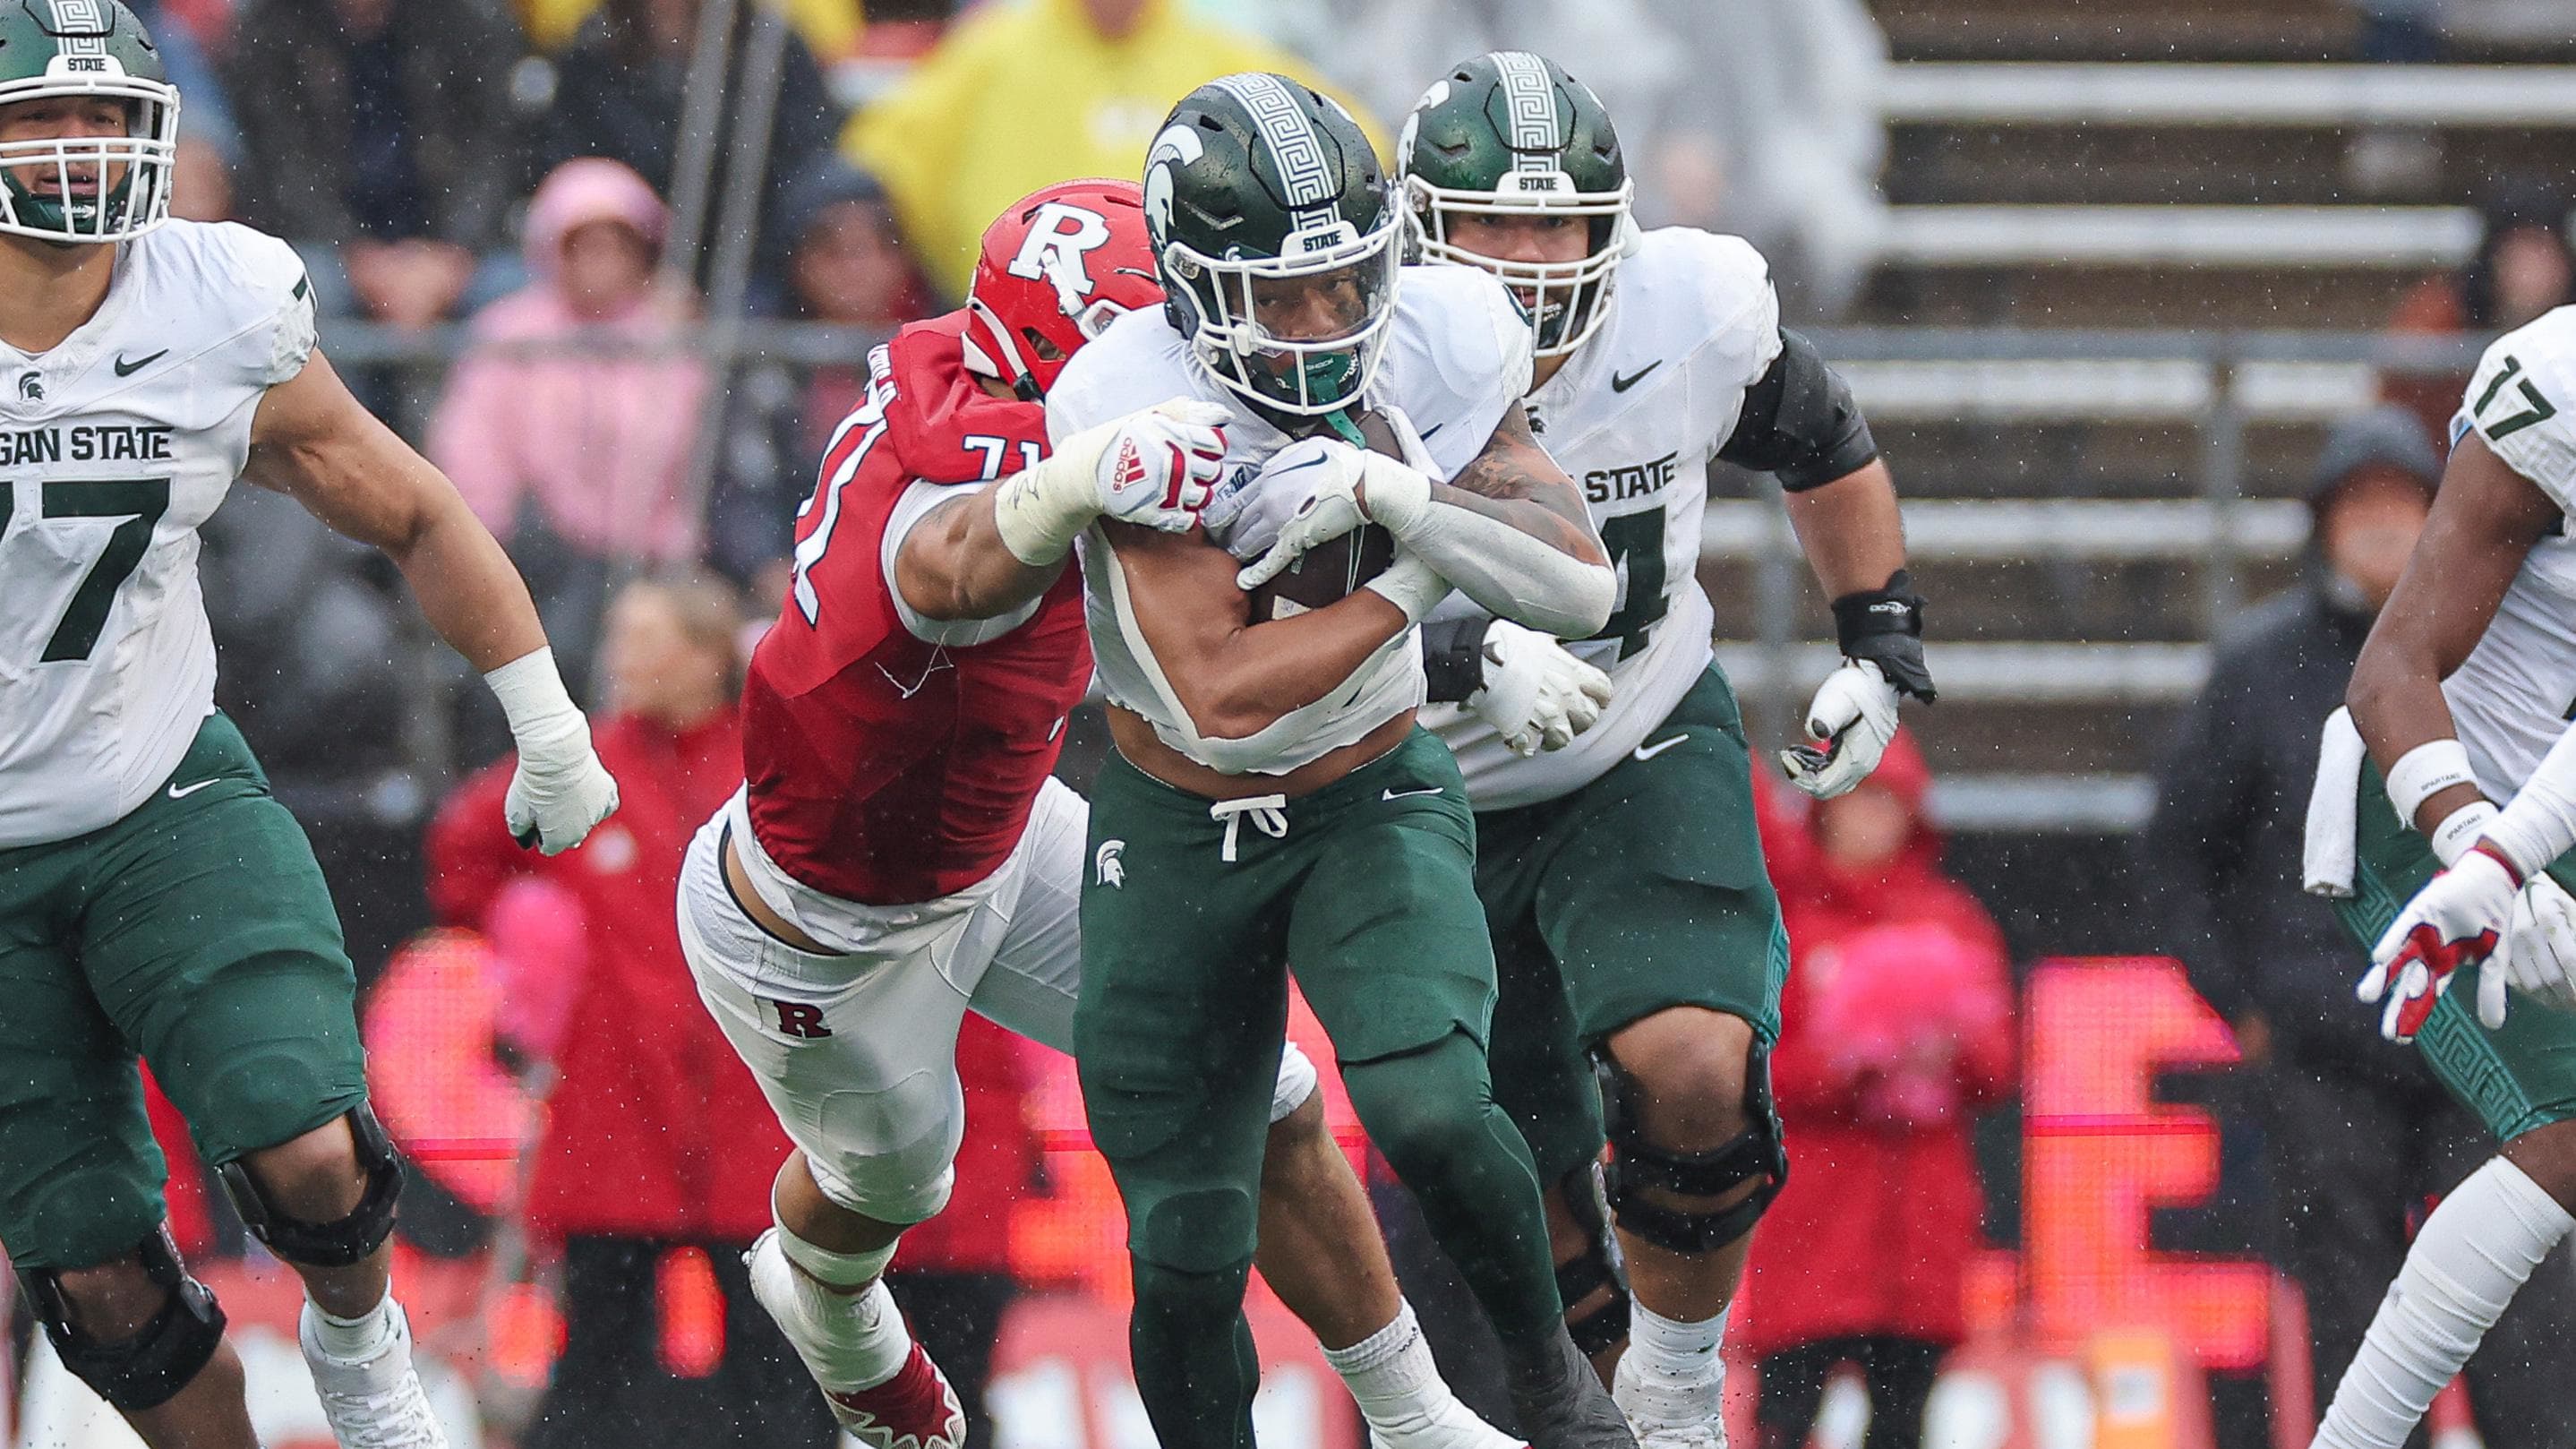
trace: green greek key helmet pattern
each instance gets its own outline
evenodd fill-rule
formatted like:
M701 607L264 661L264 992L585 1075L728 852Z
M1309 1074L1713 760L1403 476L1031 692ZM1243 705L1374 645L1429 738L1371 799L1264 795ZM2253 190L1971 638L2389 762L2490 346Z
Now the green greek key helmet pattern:
M122 0L0 0L0 231L63 243L114 242L140 235L167 220L175 161L179 102L150 36ZM79 102L95 98L120 103L126 116L122 134L86 134ZM31 110L38 112L33 130L51 133L32 137L5 123Z
M1405 122L1397 147L1410 227L1424 255L1432 260L1481 266L1496 273L1513 291L1531 320L1537 356L1560 356L1575 351L1607 317L1605 303L1617 266L1637 245L1632 210L1633 190L1615 130L1597 95L1550 60L1526 51L1494 51L1462 62L1429 88ZM1580 260L1557 262L1500 259L1468 250L1451 236L1457 217L1571 217L1587 222L1587 250Z
M1171 112L1149 150L1143 184L1145 211L1170 320L1218 382L1270 413L1304 418L1334 414L1356 402L1373 376L1394 313L1402 226L1383 167L1358 123L1334 101L1284 76L1242 72L1192 90Z

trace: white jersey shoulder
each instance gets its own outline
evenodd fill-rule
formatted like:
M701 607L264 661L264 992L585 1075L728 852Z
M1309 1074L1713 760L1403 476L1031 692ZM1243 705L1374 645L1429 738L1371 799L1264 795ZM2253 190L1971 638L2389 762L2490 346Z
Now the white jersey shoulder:
M1455 706L1434 706L1423 718L1456 752L1476 808L1499 810L1556 798L1601 777L1654 731L1707 668L1715 615L1696 577L1709 465L1736 428L1746 391L1772 366L1781 348L1778 305L1765 259L1744 240L1681 227L1647 231L1616 273L1602 327L1527 402L1540 440L1582 491L1621 582L1612 620L1596 638L1570 646L1614 678L1614 698L1599 723L1567 748L1527 759L1512 754L1483 720ZM1454 596L1436 617L1453 617L1474 607Z
M1529 385L1529 330L1508 293L1491 276L1465 269L1409 267L1402 272L1385 354L1367 396L1368 407L1401 414L1420 450L1409 460L1440 477L1452 475L1481 452L1500 421ZM1243 741L1199 736L1141 634L1123 574L1097 530L1082 541L1086 603L1101 685L1111 702L1144 716L1167 743L1200 762L1230 773L1283 773L1360 738L1425 697L1419 650L1411 631L1389 643L1327 697ZM1258 487L1263 463L1293 440L1210 376L1161 312L1139 312L1120 319L1070 361L1047 396L1049 431L1054 441L1181 396L1211 400L1229 407L1227 474L1236 487Z
M247 460L253 411L267 388L300 372L314 344L313 307L301 264L285 243L238 225L172 222L120 246L108 294L91 320L44 354L0 350L0 490L6 525L0 543L0 847L63 839L109 824L138 806L176 766L213 704L214 656L197 580L197 529L222 501Z
M2576 405L2576 307L2557 309L2500 339L2487 350L2470 380L2451 430L2454 442L2473 429L2494 454L2558 505L2563 521L2531 547L2476 647L2441 687L2483 791L2499 802L2512 796L2563 732L2576 705L2576 539L2565 515L2576 511L2576 421L2561 409Z
M2498 339L2483 355L2450 426L2453 442L2473 428L2492 452L2550 496L2563 510L2576 509L2576 412L2561 411L2576 406L2576 306L2558 308Z

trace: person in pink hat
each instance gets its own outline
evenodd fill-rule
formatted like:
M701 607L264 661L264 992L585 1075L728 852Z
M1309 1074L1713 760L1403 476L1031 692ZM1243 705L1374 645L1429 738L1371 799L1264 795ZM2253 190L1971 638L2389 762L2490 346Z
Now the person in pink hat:
M690 349L696 299L658 272L668 209L640 175L619 161L584 157L557 166L533 194L522 245L531 282L482 309L471 322L472 344L453 373L430 430L428 453L450 474L469 506L520 562L548 621L563 628L580 679L606 592L602 572L608 563L673 564L694 559L701 531L685 476L710 372Z

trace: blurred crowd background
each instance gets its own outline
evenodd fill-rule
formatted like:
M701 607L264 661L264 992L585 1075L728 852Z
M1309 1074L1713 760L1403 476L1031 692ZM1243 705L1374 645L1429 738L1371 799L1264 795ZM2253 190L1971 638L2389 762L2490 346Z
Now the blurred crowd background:
M624 810L577 853L541 862L497 835L502 730L381 563L281 499L242 488L204 531L225 703L316 840L359 959L385 1116L425 1165L406 1216L415 1276L455 1281L445 1353L503 1365L473 1376L488 1442L625 1448L822 1443L829 1426L743 1291L739 1262L785 1142L696 1004L670 934L671 884L686 835L739 780L732 689L745 646L772 613L820 444L861 390L867 344L958 301L980 228L1010 198L1069 175L1131 175L1170 101L1215 73L1276 68L1344 97L1383 141L1443 65L1497 45L1546 50L1606 100L1637 176L1640 220L1743 233L1772 259L1788 317L1850 375L1900 481L1942 698L1870 786L1833 808L1765 821L1799 956L1778 1070L1797 1174L1762 1232L1741 1329L1749 1445L1916 1443L1943 1362L1964 1363L2052 1287L2011 1266L2035 1227L2021 1082L2054 1069L2035 994L2059 958L2175 957L2220 1043L2151 1085L2217 1124L2207 1162L2128 1204L2150 1259L2270 1265L2250 1352L2213 1350L2178 1308L2164 1436L2119 1443L2296 1448L2394 1268L2412 1216L2480 1157L2474 1124L2349 1001L2357 964L2291 870L2316 731L2424 513L2460 384L2483 341L2576 296L2576 6L2547 0L869 0L138 0L183 94L181 213L250 222L298 246L325 307L324 346L371 404L442 465L525 571L624 789ZM1078 1117L1037 1049L969 1032L973 1133L948 1217L907 1239L895 1276L940 1361L972 1383L1019 1295L1088 1281L1010 1228L1015 1209L1080 1187ZM1716 477L1703 573L1755 732L1777 744L1830 657L1830 620L1758 478ZM2576 1285L2563 1266L2441 1422L2501 1449L2576 1440L2576 1416L2523 1345L2564 1346ZM2019 1378L2012 1408L1965 1416L1992 1445L2113 1442L2098 1413L2080 1438ZM241 1253L221 1200L180 1183L191 1256ZM1026 1409L987 1444L1101 1445ZM1095 720L1067 754L1079 784L1104 748Z

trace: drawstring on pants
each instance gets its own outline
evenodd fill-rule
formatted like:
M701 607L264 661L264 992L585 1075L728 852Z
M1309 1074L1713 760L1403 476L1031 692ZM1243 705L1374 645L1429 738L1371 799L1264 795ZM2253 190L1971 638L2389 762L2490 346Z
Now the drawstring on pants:
M1232 863L1237 861L1238 827L1247 815L1259 831L1273 839L1284 839L1288 832L1288 821L1285 809L1287 798L1284 793L1215 802L1209 812L1212 820L1222 822L1225 828L1221 851L1221 862Z

